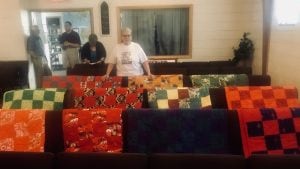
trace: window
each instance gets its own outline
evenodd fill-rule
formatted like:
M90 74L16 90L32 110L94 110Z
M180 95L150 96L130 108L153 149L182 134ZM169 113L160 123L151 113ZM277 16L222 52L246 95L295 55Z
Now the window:
M105 2L104 1L101 5L101 23L102 31L102 35L109 35L110 33L109 18L109 11L108 4Z
M151 59L170 59L187 58L191 58L191 14L191 6L179 6L177 7L160 7L156 8L138 7L121 7L119 11L120 13L119 30L125 27L128 27L132 29L132 35L133 41L139 43L144 50L147 56L150 56Z
M278 24L283 25L294 25L298 23L299 22L300 6L300 0L276 0L275 3L275 16Z

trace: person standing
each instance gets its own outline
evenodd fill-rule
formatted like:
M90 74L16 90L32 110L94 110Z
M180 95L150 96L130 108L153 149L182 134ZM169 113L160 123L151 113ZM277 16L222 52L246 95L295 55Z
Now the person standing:
M65 29L65 32L59 37L59 41L62 46L63 52L63 64L64 68L72 68L76 65L75 64L79 63L79 50L81 43L80 38L78 33L73 30L72 29L72 24L70 21L66 21L64 25Z
M141 47L138 43L132 42L132 32L130 28L126 28L122 29L121 34L122 43L118 44L117 45L114 49L112 53L113 54L108 57L107 56L106 62L108 65L105 77L109 77L110 74L114 66L115 65L116 65L117 71L117 76L135 76L142 75L144 74L143 67L146 72L148 76L152 76L149 65L147 56Z
M106 57L106 51L102 43L98 41L97 35L95 34L90 34L89 37L89 41L83 45L82 49L81 50L81 59L83 63L89 64L93 65L94 64L100 63L104 61Z
M42 79L44 74L49 75L51 75L51 71L48 65L47 59L45 55L43 42L42 41L39 35L40 33L39 27L37 25L33 25L30 29L30 35L27 40L27 50L30 55L33 65L35 74L36 88L41 88L42 86Z

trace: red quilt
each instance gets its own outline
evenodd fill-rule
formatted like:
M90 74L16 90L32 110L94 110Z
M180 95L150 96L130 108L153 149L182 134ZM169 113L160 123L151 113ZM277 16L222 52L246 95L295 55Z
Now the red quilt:
M73 89L72 91L74 99L74 108L119 108L123 109L132 108L140 108L142 107L143 95L143 89L141 88L136 89L128 88L103 88L91 89L87 88L85 89Z
M252 154L300 154L300 108L277 108L275 109L267 108L265 109L239 109L238 112L239 117L242 140L244 153L247 158Z
M64 109L63 112L63 128L65 147L65 152L121 152L123 143L122 140L122 130L121 109L98 109L90 110L68 109Z
M248 86L246 87L225 87L226 98L227 100L228 109L253 108L269 108L292 107L300 107L300 104L298 98L298 93L296 88L295 87L285 86L281 87L263 86Z
M119 87L121 86L122 78L117 76L107 78L103 78L103 76L44 76L43 81L43 88L92 88L98 88Z

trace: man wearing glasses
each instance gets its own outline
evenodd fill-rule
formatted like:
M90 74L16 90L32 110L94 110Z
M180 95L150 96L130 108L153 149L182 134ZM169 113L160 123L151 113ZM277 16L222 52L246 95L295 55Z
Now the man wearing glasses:
M116 65L117 71L117 76L135 76L142 75L144 74L143 67L148 76L152 76L150 70L147 56L139 44L132 42L132 38L131 34L132 32L130 28L124 28L121 32L121 36L122 42L115 47L111 55L112 56L107 57L106 63L108 64L108 65L105 77L109 77L110 74L114 66L115 65Z

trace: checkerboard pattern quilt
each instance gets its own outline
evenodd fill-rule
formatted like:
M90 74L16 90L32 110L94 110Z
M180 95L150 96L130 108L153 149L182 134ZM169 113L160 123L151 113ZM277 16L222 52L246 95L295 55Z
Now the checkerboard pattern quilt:
M103 78L103 76L44 76L43 79L43 88L100 88L117 87L121 87L122 77L115 76L107 78Z
M222 110L184 109L167 109L163 110L155 109L129 109L124 114L124 122L126 125L127 134L124 140L124 151L131 153L192 153L215 154L224 154L229 153L228 132L228 127L227 123L228 121L227 110Z
M215 75L211 74L209 75L191 75L190 78L192 82L193 87L201 87L216 88L228 86L248 86L249 84L248 76L245 74L235 74L219 75Z
M74 108L119 108L123 109L134 108L141 108L143 99L143 89L141 88L136 89L128 88L103 88L91 89L88 88L84 89L75 89L71 90L74 100Z
M148 91L148 95L149 105L152 108L165 109L188 108L199 108L206 107L211 105L210 98L207 90L203 90L200 88L193 88L183 87L181 88L171 88L167 89L163 88L156 88L156 89L152 91Z
M134 76L128 77L128 87L151 89L152 89L156 87L166 88L167 87L183 87L183 75L155 75L153 78L148 76Z
M0 112L0 151L8 151L29 152L44 152L45 134L45 110L5 110L1 109Z
M225 92L227 101L228 109L252 108L270 108L291 107L300 107L300 104L298 98L298 93L296 88L291 86L247 86L243 87L225 87Z
M82 110L78 109L64 109L63 112L63 129L65 149L66 152L121 152L123 147L122 134L122 122L121 117L122 109L86 109Z
M3 109L36 109L55 110L59 110L63 109L63 105L64 97L66 90L67 89L53 88L47 88L43 89L31 89L15 90L9 91L4 93L3 105Z
M239 109L238 112L239 117L242 140L244 153L247 158L252 154L300 154L300 108L277 108L275 109L267 108L264 109Z

